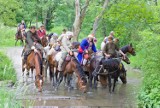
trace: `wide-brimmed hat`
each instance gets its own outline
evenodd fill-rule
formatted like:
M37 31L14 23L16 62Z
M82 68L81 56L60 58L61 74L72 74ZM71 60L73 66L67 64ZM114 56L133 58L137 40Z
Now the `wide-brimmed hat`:
M66 35L69 36L73 37L73 32L69 31L68 32L67 30Z
M89 38L93 38L94 40L94 35L93 34L89 34L88 37Z

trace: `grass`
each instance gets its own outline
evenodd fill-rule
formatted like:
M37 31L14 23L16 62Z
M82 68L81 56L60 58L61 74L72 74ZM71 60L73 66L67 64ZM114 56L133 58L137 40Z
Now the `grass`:
M1 47L5 47L14 46L15 42L15 38L16 28L4 26L2 25L0 25L0 35L1 39L0 40L0 45Z
M21 108L22 104L21 106L21 102L16 100L16 94L15 90L10 90L9 88L9 91L5 89L8 89L6 88L1 88L0 91L0 108Z
M5 56L1 51L0 53L0 81L9 80L11 80L14 84L16 81L16 76L15 69L13 67L11 60L8 59L7 56Z

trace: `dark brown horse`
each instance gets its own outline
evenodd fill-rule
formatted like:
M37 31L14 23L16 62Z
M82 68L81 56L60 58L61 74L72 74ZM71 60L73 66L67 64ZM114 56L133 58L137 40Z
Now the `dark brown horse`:
M112 92L114 92L115 86L119 76L121 76L121 80L125 83L126 83L126 77L125 73L126 75L126 70L124 68L123 64L122 64L120 59L102 59L101 62L101 67L102 71L101 71L97 74L103 74L107 76L109 88L109 92L111 93L111 88L112 86L111 79L114 79L113 85Z
M136 55L135 49L133 48L132 44L128 44L130 45L127 45L121 48L121 50L124 54L128 53L134 56Z
M26 34L24 30L24 32L18 31L15 35L15 41L16 39L15 46L16 46L19 39L21 42L22 47L24 45L24 41L26 37L25 38ZM23 33L23 34L22 35L22 33Z
M26 68L28 72L31 68L32 71L32 73L34 68L36 73L35 74L35 84L38 89L39 93L40 92L42 91L43 81L43 77L42 73L43 69L42 63L43 63L42 59L42 55L40 51L36 52L35 52L32 50L28 56L27 59L27 67ZM24 70L25 70L23 66L25 64L22 64L22 71L24 76Z

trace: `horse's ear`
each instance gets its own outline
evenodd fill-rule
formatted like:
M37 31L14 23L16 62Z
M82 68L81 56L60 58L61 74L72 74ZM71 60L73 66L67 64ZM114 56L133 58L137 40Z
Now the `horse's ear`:
M132 43L130 43L131 48L132 47Z

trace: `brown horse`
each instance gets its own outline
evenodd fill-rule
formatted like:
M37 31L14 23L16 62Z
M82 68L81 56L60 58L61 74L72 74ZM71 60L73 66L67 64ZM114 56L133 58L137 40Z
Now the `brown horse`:
M42 59L42 55L40 51L36 52L35 52L32 50L28 56L27 59L27 67L26 68L28 72L31 68L32 71L32 73L34 68L36 73L35 74L35 84L38 89L39 93L40 92L42 91L43 81L43 77L42 72L43 74L42 70L43 71L42 63L43 63ZM22 71L24 76L24 70L25 70L23 66L23 61L22 64Z
M16 39L15 46L16 46L19 39L21 42L21 44L23 47L26 34L24 30L23 35L21 31L18 31L15 35L15 41Z
M50 55L48 55L48 57L47 57L48 67L49 67L49 75L50 75L50 81L53 81L53 86L55 86L54 76L56 76L56 82L57 82L57 74L58 74L58 70L57 70L58 64L55 57L58 52L56 50L54 50L54 48L51 48L51 50L53 50L53 52ZM46 69L47 70L47 69ZM47 72L47 71L46 72ZM55 74L56 74L56 75ZM45 76L46 76L46 75Z
M43 47L46 47L48 44L48 36L46 35L47 36L43 36L41 39L41 43Z
M85 74L82 67L81 66L77 59L73 56L70 58L70 61L68 61L64 69L64 72L62 73L60 73L60 78L58 79L59 81L58 80L58 85L62 82L63 78L64 75L66 78L67 75L71 75L75 72L76 75L78 79L77 83L79 90L80 90L85 93L87 90L87 80L85 76ZM70 85L70 81L68 81L68 86L71 87Z

